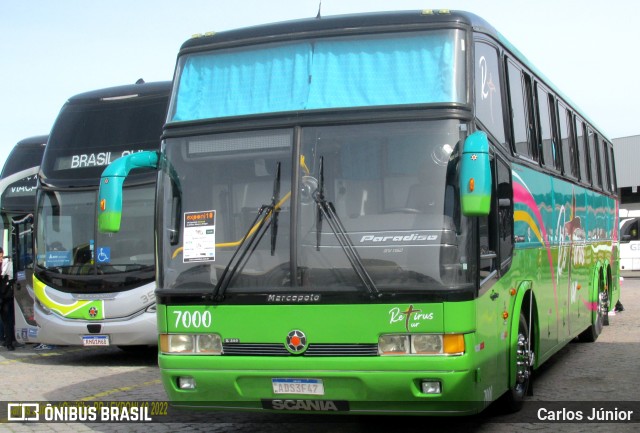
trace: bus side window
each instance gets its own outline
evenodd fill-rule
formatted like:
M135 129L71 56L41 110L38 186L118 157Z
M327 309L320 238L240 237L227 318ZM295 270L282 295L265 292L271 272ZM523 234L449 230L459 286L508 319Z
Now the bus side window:
M513 197L511 181L511 174L509 166L502 158L496 156L492 168L492 175L495 180L492 198L491 212L489 217L479 217L479 224L480 270L481 282L491 276L493 272L499 270L502 275L510 268L513 245Z
M584 183L589 184L591 183L591 176L589 158L588 150L586 142L585 135L584 122L576 117L575 126L577 147L578 151L579 169L580 180Z
M528 76L521 71L517 66L508 60L507 66L508 70L510 111L511 115L511 123L513 135L513 142L514 150L517 154L533 160L537 160L537 153L533 145L535 141L535 134L533 117L530 104L531 98L530 80Z
M592 178L592 184L594 188L601 187L602 183L600 170L598 144L598 138L596 133L588 127L588 140L590 161Z
M483 42L476 42L475 49L476 64L475 101L476 115L479 120L501 145L506 148L506 142L503 118L501 87L500 82L498 53L495 47Z
M576 145L570 126L571 116L570 112L563 103L558 102L558 121L559 139L561 143L562 151L563 173L567 176L578 178L577 156Z
M620 236L620 243L628 243L631 241L635 241L639 240L638 231L638 220L637 218L628 224L623 224L621 229Z
M617 190L617 182L616 177L615 162L614 153L612 145L608 145L609 159L609 167L611 175L611 191L614 192Z
M513 193L511 181L511 171L508 164L498 157L496 164L496 179L497 185L496 192L498 228L498 238L500 265L500 269L501 273L506 272L510 266L513 247Z
M547 169L556 170L558 167L558 154L552 131L551 117L552 118L549 93L537 84L536 83L536 88L539 128L539 137L543 158L543 164Z
M600 164L600 168L602 175L602 182L603 190L606 191L613 192L611 188L612 183L611 180L611 175L609 169L609 158L607 144L606 140L602 140L600 144L599 150L600 154L599 156Z

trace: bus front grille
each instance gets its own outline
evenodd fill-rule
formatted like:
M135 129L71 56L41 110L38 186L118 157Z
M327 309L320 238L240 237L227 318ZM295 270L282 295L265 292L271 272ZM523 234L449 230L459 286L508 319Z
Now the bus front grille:
M308 348L302 355L305 356L376 356L378 352L377 344L310 344ZM284 344L272 343L228 343L223 345L223 355L236 356L298 356L292 354L285 348Z

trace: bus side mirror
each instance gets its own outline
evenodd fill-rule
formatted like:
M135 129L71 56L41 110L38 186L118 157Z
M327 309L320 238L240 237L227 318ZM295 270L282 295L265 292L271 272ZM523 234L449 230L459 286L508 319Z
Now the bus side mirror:
M159 159L157 152L149 151L145 151L127 155L116 160L106 167L102 174L100 181L98 200L98 230L103 233L114 233L119 231L120 227L122 212L122 203L123 185L126 178L131 170L137 168L157 168Z
M466 138L463 146L460 164L459 188L461 197L460 197L462 212L465 216L484 216L489 214L491 201L491 184L492 184L489 153L489 142L486 134L481 131L477 131Z

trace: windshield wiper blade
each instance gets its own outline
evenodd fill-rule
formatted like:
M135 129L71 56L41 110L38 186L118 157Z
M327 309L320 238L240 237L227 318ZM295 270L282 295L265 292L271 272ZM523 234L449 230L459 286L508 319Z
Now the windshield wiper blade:
M273 194L271 204L271 252L271 256L274 256L275 252L277 234L278 226L278 217L280 210L277 205L280 200L280 189L281 167L281 163L277 162L276 175L274 179Z
M261 216L271 207L268 205L262 205L259 209L256 217L245 234L222 273L213 291L212 295L214 300L220 301L224 299L224 293L233 278L236 274L241 264L244 268L244 264L253 252L266 232L263 228L271 224L271 220L267 221L267 213L260 221ZM257 226L257 229L253 230Z
M316 221L320 226L317 226L317 250L320 249L321 225L323 217L327 222L355 272L361 281L364 287L372 298L380 295L380 294L374 282L366 269L345 228L335 210L333 203L326 200L324 193L324 157L320 156L319 181L318 187L313 195L315 201L318 209Z
M222 301L224 298L224 294L238 270L244 268L248 260L264 236L267 230L274 222L277 214L275 211L277 206L280 186L280 163L278 161L276 175L274 181L274 194L270 205L261 205L255 218L247 231L243 236L242 239L222 273L212 293L212 298L217 301ZM275 236L277 236L277 229L271 233L272 239L271 251L273 255L275 249Z
M322 225L323 213L320 209L320 203L327 203L324 194L324 160L322 155L320 158L319 176L319 180L316 192L312 195L319 209L316 213L316 250L320 252L320 243L322 231Z

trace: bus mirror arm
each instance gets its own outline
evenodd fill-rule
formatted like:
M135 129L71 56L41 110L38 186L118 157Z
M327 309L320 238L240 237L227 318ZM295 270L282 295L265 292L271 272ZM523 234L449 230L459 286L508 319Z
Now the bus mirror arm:
M130 171L137 168L158 168L159 157L157 152L153 151L145 151L127 155L116 160L106 167L102 174L100 181L98 201L98 230L103 233L115 233L119 231L120 227L122 212L122 204L123 184Z
M498 203L499 207L504 207L508 208L511 207L511 199L507 198L502 198L498 200Z

